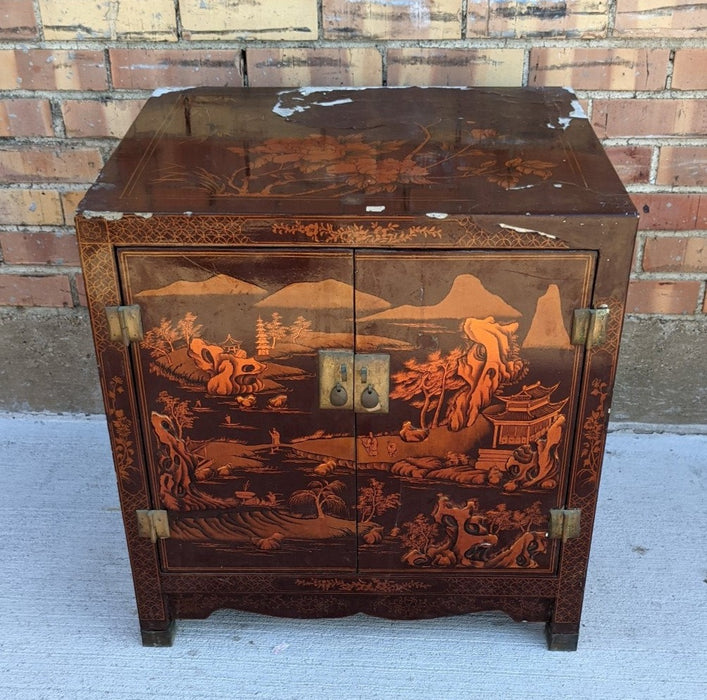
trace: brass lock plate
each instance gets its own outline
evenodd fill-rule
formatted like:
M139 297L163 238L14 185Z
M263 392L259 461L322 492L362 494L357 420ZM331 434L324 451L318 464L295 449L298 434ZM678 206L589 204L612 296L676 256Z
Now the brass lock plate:
M390 356L386 354L356 354L354 358L354 405L356 413L380 413L385 414L389 412L390 360ZM366 391L369 396L363 396ZM373 396L377 400L370 400Z
M319 407L323 409L352 410L354 406L354 354L352 350L339 349L319 350Z

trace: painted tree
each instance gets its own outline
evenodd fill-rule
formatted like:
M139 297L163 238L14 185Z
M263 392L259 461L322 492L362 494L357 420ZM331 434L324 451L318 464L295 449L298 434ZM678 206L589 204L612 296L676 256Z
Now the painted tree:
M434 414L431 423L432 427L438 427L442 408L445 401L447 391L461 388L465 383L456 373L459 361L463 354L463 349L455 348L448 354L444 356L437 350L428 357L428 364L430 371L428 382L433 392L438 395Z
M345 515L347 508L347 503L338 495L345 490L345 484L339 480L328 482L316 480L309 483L306 489L299 490L290 495L289 504L294 509L303 510L314 509L317 518L322 518L326 515L336 515L341 516Z
M543 511L541 501L535 501L533 504L522 511L513 511L513 520L517 523L518 528L528 532L536 527L546 526L547 522L547 515Z
M513 518L514 512L509 510L506 503L499 503L496 508L488 511L484 514L489 523L489 532L493 534L498 534L503 531L516 529L517 525Z
M428 374L424 364L420 363L413 357L404 362L404 369L392 376L395 385L390 394L391 399L401 399L406 401L416 408L420 409L420 428L427 428L426 421L426 416L433 398L433 393L428 381Z
M536 501L530 506L522 510L509 510L505 503L501 503L494 509L488 511L483 515L489 521L489 532L497 534L503 531L512 531L512 530L528 532L535 527L545 526L547 522L547 516L543 511L542 506L540 501Z
M256 352L258 356L265 356L269 355L270 347L265 323L259 315L256 322L256 329L255 342Z
M297 342L298 339L303 332L308 330L312 327L312 322L306 319L301 315L296 318L290 329L291 338L292 342Z
M175 349L174 344L182 337L180 332L172 326L172 322L166 319L162 319L159 326L149 329L145 334L140 346L149 350L153 358L163 357L168 358Z
M388 510L396 508L400 505L400 497L399 493L383 494L384 484L376 479L369 479L369 485L360 488L357 508L358 506L359 521L362 523L370 522L375 516L381 515Z
M447 355L443 355L440 350L430 354L425 362L420 362L414 358L408 359L404 364L404 369L393 375L392 379L396 384L390 396L407 401L416 408L420 409L420 428L438 427L442 408L447 390L458 389L465 384L456 374L456 368L463 353L460 348L456 348ZM428 414L434 407L434 414L428 425Z
M163 390L158 396L158 400L164 407L165 413L172 419L173 423L177 430L177 437L183 441L183 431L193 427L195 417L190 408L188 401L184 400L182 401L177 398L172 396Z
M421 553L426 554L438 541L440 534L440 530L439 525L430 518L422 514L418 514L413 521L403 523L401 539L404 546Z
M183 318L177 322L177 328L188 348L193 338L200 336L203 326L195 323L197 316L191 312L187 312Z
M277 312L273 312L271 316L271 321L264 324L271 341L270 349L274 349L277 342L283 340L287 334L287 328L282 323L282 316Z

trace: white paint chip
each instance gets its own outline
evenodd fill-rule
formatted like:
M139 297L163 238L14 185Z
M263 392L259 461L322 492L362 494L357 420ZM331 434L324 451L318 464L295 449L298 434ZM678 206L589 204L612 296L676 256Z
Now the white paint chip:
M550 239L557 240L557 236L532 229L529 229L501 223L498 224L503 229L515 231L521 233L528 233L542 236Z
M153 97L157 97L174 92L178 92L186 90L193 89L193 87L161 87L163 88L158 88L153 91L151 95Z

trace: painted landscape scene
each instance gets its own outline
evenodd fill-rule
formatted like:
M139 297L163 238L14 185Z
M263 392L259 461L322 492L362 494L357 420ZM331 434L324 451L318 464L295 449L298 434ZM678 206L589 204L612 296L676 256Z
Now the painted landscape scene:
M155 505L169 512L172 537L163 543L168 570L222 570L317 569L338 571L475 570L553 570L553 547L546 539L548 511L560 503L570 450L566 427L573 419L583 352L569 341L571 311L587 301L592 271L591 258L577 253L446 253L342 251L200 252L184 256L162 251L124 251L119 262L129 302L141 306L144 334L138 350L138 375ZM389 355L389 385L374 388L387 394L389 411L356 413L320 404L319 352L327 349ZM347 386L362 392L367 384L358 375Z

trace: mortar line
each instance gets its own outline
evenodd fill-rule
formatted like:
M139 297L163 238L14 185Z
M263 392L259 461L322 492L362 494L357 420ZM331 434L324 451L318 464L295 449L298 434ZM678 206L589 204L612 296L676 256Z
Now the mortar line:
M31 49L73 51L81 50L100 51L105 49L168 50L182 51L186 49L197 50L229 50L244 42L253 48L370 48L381 42L393 48L468 48L468 42L473 39L474 46L480 48L535 48L634 49L663 49L704 48L704 40L700 38L680 37L628 38L620 37L588 38L576 37L558 38L537 36L511 37L467 37L463 39L387 39L373 36L356 39L333 39L324 37L310 40L249 39L245 37L235 36L229 39L216 40L180 39L173 41L108 39L66 40L8 40L3 42L3 50L23 50Z
M112 94L115 90L112 73L112 63L110 54L110 50L106 48L104 51L104 59L106 74L107 91Z
M35 21L37 27L38 41L42 43L45 39L44 30L44 26L42 21L41 12L39 6L39 0L32 0L32 4Z
M247 57L247 48L242 48L240 52L240 70L242 78L242 86L247 88L249 85L248 64Z
M667 65L666 73L665 90L672 90L672 81L674 70L674 65L676 53L676 49L671 49L669 56L668 67Z
M72 300L72 304L74 308L82 306L80 302L77 279L77 275L81 273L74 273L68 275L69 284L69 288Z
M318 41L322 43L325 39L324 34L324 19L323 4L323 0L317 0L317 21L318 29L317 33Z
M658 281L677 282L686 281L693 282L697 281L704 282L704 273L688 271L655 271L641 271L631 275L631 279L645 281Z
M76 90L43 88L35 89L9 89L0 91L3 99L50 99L60 97L65 100L97 100L104 101L108 98L117 100L146 99L152 95L154 89L116 88L112 86L108 88L99 90ZM707 90L685 90L681 91L671 90L647 91L623 90L610 91L575 88L574 91L579 99L592 100L600 99L605 100L693 100L707 99ZM377 44L370 48L380 51L395 48L384 44ZM662 138L675 138L664 135L658 136ZM647 138L642 135L631 138ZM255 47L248 46L245 50Z
M72 274L81 273L82 269L79 265L59 265L53 264L49 265L31 264L9 264L5 261L0 267L0 275L15 276L47 277L59 274Z
M609 0L607 10L607 37L614 37L615 35L616 18L617 10L617 0Z
M662 144L653 142L653 147L651 153L651 158L649 170L649 183L657 186L657 177L660 154L662 148Z
M386 46L380 46L378 50L381 56L381 86L385 87L388 86L388 51Z

